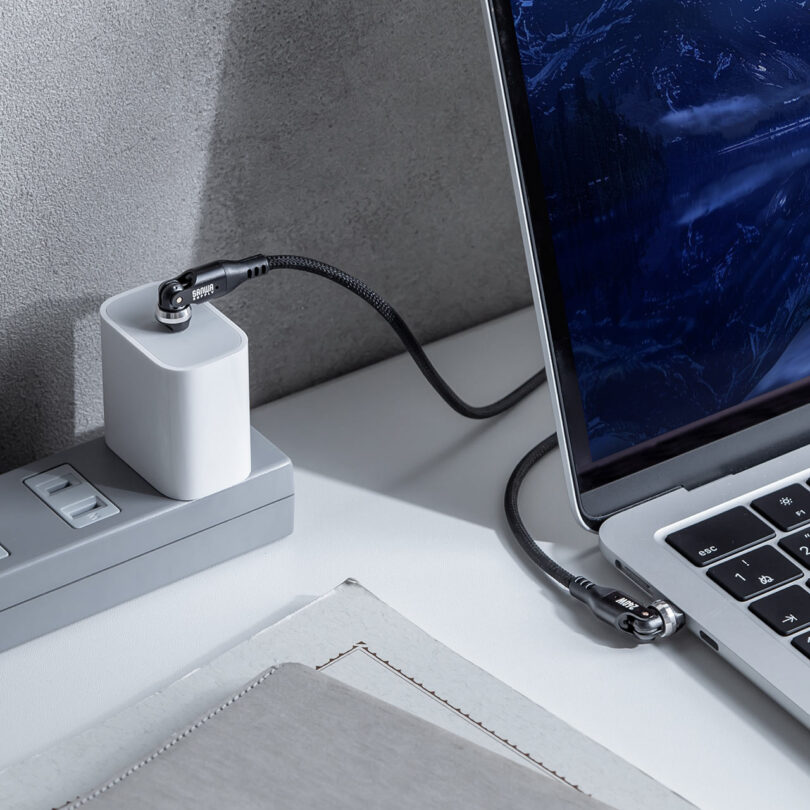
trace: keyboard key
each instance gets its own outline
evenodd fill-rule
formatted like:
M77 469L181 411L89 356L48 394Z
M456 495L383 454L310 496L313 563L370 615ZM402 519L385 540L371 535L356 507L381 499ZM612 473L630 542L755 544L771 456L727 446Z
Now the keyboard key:
M709 577L716 582L738 600L743 601L766 592L802 576L801 570L772 546L766 546L754 550L732 560L715 566L708 571Z
M745 507L739 506L670 534L666 539L667 543L674 547L692 563L698 566L705 566L715 561L775 536L775 532Z
M805 566L810 567L810 528L784 537L779 540L779 546L789 554Z
M802 633L792 640L792 645L802 652L806 656L810 659L810 634L806 633Z
M799 484L794 484L754 500L751 504L753 508L784 531L789 531L810 522L810 491Z
M810 590L799 585L794 585L752 603L748 608L780 635L787 635L810 626Z

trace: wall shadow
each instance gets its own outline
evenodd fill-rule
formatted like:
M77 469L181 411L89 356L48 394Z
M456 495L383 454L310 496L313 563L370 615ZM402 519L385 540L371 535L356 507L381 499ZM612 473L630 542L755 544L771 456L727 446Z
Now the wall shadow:
M300 253L329 261L364 279L393 302L422 340L431 340L529 304L530 297L480 9L474 7L430 6L418 0L388 5L310 0L270 7L254 0L235 0L230 14L194 254L198 261L257 253ZM369 307L333 284L295 272L281 271L244 287L217 305L243 327L251 339L251 387L254 406L399 352L399 343Z
M76 410L77 350L74 331L78 321L97 312L102 299L90 295L66 299L41 299L9 314L4 328L5 336L3 349L0 358L0 472L5 472L74 444L76 439ZM89 362L90 358L80 357L79 362ZM101 388L99 379L95 386L100 393Z

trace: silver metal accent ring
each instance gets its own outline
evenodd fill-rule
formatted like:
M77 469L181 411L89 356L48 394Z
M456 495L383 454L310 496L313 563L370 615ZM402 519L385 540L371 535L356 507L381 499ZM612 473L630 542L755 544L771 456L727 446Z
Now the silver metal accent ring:
M191 319L191 307L187 306L182 309L175 311L167 311L157 308L155 314L155 318L158 323L167 326L175 326Z
M658 638L665 638L674 634L680 628L683 618L683 614L666 601L658 599L652 602L651 607L655 608L661 616L663 623L663 631Z

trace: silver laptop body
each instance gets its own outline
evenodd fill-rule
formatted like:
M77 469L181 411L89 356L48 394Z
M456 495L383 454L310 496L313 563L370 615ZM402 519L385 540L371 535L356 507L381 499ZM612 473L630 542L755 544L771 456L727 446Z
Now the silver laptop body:
M791 233L791 222L804 217L805 156L789 128L803 125L805 65L798 55L788 72L802 88L769 86L751 72L752 101L746 101L746 73L736 78L740 95L702 88L709 98L703 105L678 101L678 67L657 66L646 75L617 82L617 99L597 94L599 59L608 53L612 70L621 71L622 61L671 46L686 59L701 53L723 77L723 30L712 30L710 46L699 43L700 30L679 30L680 18L661 19L660 26L671 30L646 35L636 7L661 5L560 0L483 0L509 156L567 484L574 514L584 527L598 532L603 555L651 597L667 599L685 612L689 629L810 728L810 616L801 612L810 600L810 512L805 517L804 491L810 499L810 394L806 377L776 379L759 367L749 380L755 393L770 382L772 390L652 436L618 451L612 448L595 463L587 460L591 426L601 427L576 389L572 397L571 312L563 311L556 279L548 265L556 262L555 224L569 212L547 186L538 188L540 138L532 141L531 94L544 81L553 87L542 113L561 132L576 121L575 103L592 111L609 129L640 121L618 146L639 138L637 150L681 150L713 149L719 166L732 165L719 182L704 181L701 193L674 195L671 239L691 240L706 225L758 204L756 195L769 200L756 215L757 235L735 222L741 239L764 240L775 232ZM628 408L643 405L646 388L626 389ZM685 61L681 76L695 83L707 72ZM787 18L786 25L802 27L810 42L810 16L805 11L798 21ZM612 205L611 193L597 199L587 190L583 205ZM757 352L756 336L742 334L740 352ZM638 356L648 350L650 340L636 323ZM587 183L610 182L615 173L607 170ZM683 363L683 379L672 382L689 388L689 363ZM767 77L771 62L749 68ZM732 203L723 198L724 184L733 186ZM552 175L566 155L553 154ZM658 125L643 102L649 95ZM683 4L667 3L673 16Z

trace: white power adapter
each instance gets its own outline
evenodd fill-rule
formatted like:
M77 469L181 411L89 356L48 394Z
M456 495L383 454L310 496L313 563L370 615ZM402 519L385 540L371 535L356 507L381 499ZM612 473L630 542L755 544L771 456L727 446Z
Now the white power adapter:
M148 284L111 297L100 306L101 321L105 434L107 446L163 495L175 499L193 501L242 482L251 473L251 447L248 356L248 338L242 330L210 304L198 304L194 319L184 332L170 332L154 320L158 284Z
M101 308L106 440L95 439L0 475L0 512L3 532L0 541L0 651L277 540L292 532L294 515L294 472L289 458L249 424L247 339L242 331L209 304L198 304L193 322L185 331L172 333L153 321L158 285L148 285L111 298Z

